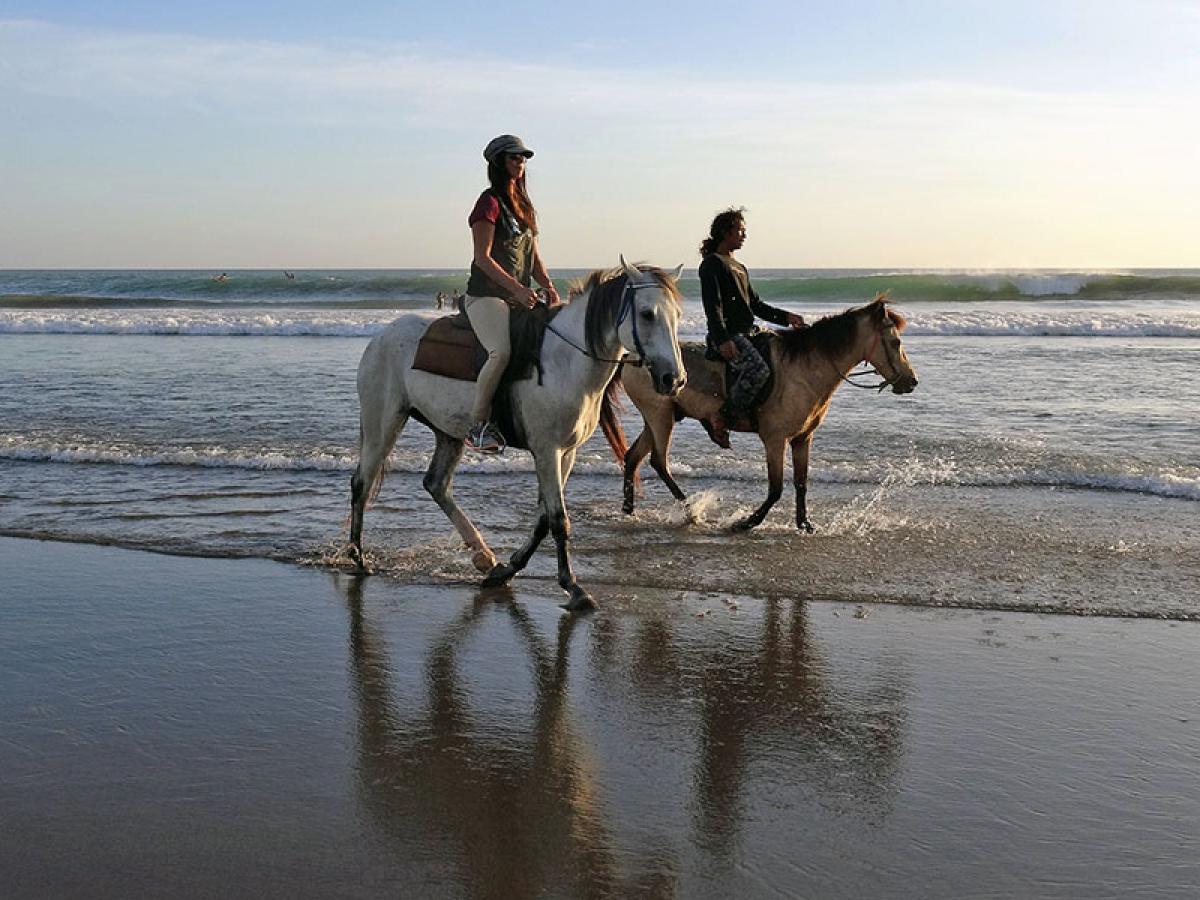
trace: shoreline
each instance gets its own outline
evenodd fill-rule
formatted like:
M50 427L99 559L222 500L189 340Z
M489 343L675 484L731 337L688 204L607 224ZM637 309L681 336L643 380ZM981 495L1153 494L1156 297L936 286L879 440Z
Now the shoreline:
M606 597L626 598L647 592L700 592L732 596L773 597L844 603L882 603L919 609L956 609L1187 622L1200 620L1200 543L1187 532L1191 501L1078 489L1049 490L1022 487L933 489L910 485L880 485L865 493L862 485L820 483L809 505L819 529L814 536L799 535L790 524L790 498L785 495L764 525L749 533L730 533L726 524L748 509L760 484L726 483L718 497L705 480L684 477L695 518L691 523L652 477L634 518L623 516L608 499L568 500L574 525L573 560L580 581L603 605ZM397 545L387 504L368 512L365 536L368 556L379 576L400 585L473 588L480 579L448 523L439 521L430 501L433 525L415 533L405 528ZM69 534L30 535L0 528L0 538L105 547L170 556L223 560L262 559L306 569L346 572L345 534L302 549L282 546L270 554L229 545L217 551ZM512 588L558 593L552 540L547 538L526 569L513 580ZM519 509L499 523L477 516L500 560L525 539L524 519ZM399 471L390 474L386 497L423 496L416 474ZM479 509L470 492L490 489L490 478L478 485L467 479L457 485L464 508Z

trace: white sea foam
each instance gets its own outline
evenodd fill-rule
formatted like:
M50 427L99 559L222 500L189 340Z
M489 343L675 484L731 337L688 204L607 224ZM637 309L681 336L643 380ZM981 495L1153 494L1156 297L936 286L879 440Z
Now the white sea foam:
M1089 472L1001 463L964 466L951 459L912 457L900 463L863 461L813 468L809 476L812 483L877 484L887 493L919 486L1058 487L1133 493L1188 500L1200 501L1200 476L1166 471L1141 471ZM0 437L0 459L63 464L103 464L140 467L170 466L308 472L351 472L357 461L354 452L297 452L285 450L234 450L219 446L168 448L140 448L93 442L54 442L19 436ZM760 457L754 455L732 461L723 456L712 465L673 465L676 476L687 477L686 470L698 477L750 483L766 478ZM527 453L511 453L501 457L468 457L462 463L463 470L486 474L533 473L533 460ZM420 447L396 448L389 462L389 472L423 474L428 464L428 453ZM615 464L603 452L583 454L575 469L576 477L615 478ZM703 520L712 512L712 495L702 491L692 498L690 517ZM680 520L670 524L682 524L688 513L679 512Z
M372 337L397 317L396 310L328 310L196 309L192 310L114 309L91 310L43 309L0 309L0 334L63 334L327 337ZM909 326L905 335L1151 337L1200 337L1200 312L1178 308L1144 312L1116 309L1039 307L1034 305L1024 309L908 310ZM689 304L679 328L682 340L701 340L707 327L699 304ZM836 310L817 310L795 306L811 320ZM431 310L405 313L431 319L439 315Z

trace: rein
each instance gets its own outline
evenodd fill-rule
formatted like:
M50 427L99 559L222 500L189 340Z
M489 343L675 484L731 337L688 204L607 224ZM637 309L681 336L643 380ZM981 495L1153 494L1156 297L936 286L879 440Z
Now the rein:
M607 363L623 364L639 367L647 365L645 353L637 327L637 317L632 315L635 293L640 288L660 288L657 283L644 283L636 284L627 279L624 288L615 326L617 330L626 319L630 319L635 347L638 355L636 359L632 359L627 355L619 359L610 359L598 356L573 341L554 327L552 322L547 322L546 328L566 343L586 356L594 360Z
M883 374L876 368L872 367L861 371L844 374L829 360L830 364L838 375L841 380L855 388L875 390L881 392L896 381L900 376L898 374L892 378L884 380L877 384L862 384L850 379L877 375L883 378ZM861 361L870 364L870 359L873 355L881 339L882 331L876 331L873 342Z

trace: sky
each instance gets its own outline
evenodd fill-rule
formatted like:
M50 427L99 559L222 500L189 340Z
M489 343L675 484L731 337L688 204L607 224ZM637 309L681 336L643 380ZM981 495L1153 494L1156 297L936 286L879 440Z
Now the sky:
M730 205L747 207L748 241L739 255L751 267L1073 268L1197 267L1200 258L1200 0L1002 0L894 0L588 3L226 2L0 0L0 268L466 268L471 250L466 216L486 182L482 148L495 134L518 133L535 152L527 179L541 222L540 250L550 269L614 265L619 254L665 266L697 264L697 247L714 213Z

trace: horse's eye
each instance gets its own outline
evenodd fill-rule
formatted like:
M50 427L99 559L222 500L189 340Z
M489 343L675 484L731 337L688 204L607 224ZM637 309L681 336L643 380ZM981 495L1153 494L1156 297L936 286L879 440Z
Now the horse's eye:
M646 310L640 313L642 320L649 322L654 320L655 316L655 312L652 310Z

